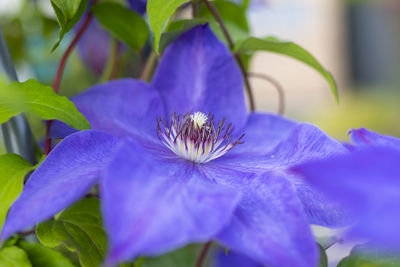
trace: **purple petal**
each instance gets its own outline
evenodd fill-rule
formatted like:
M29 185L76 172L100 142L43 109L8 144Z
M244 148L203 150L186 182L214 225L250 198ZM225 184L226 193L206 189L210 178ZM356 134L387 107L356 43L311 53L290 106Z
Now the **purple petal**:
M266 154L283 140L286 139L289 134L297 124L297 123L281 116L265 113L251 113L243 130L239 134L244 133L243 144L236 146L230 153L234 154L239 153Z
M318 254L315 242L306 218L303 212L301 204L297 199L295 190L290 183L283 177L271 173L268 173L255 177L248 186L244 187L244 196L236 210L233 218L230 222L219 235L217 239L225 246L231 250L243 253L262 264L274 267L282 266L305 267L316 266L318 259Z
M301 163L318 159L331 157L340 154L349 152L340 142L339 142L327 135L317 127L307 123L301 123L291 133L288 138L280 143L269 156L269 157L273 159L274 164L287 167L293 166Z
M61 121L55 120L54 119L51 123L49 132L48 137L51 138L60 139L79 131L76 129L71 127L65 123Z
M227 254L223 251L219 251L217 255L216 256L216 262L212 265L215 267L260 267L264 266L252 260L252 259L242 254L241 254L231 251L228 250L228 254Z
M307 161L330 157L338 154L347 153L348 151L345 146L339 142L331 138L318 128L308 123L303 123L295 125L290 125L290 121L286 122L277 118L275 121L278 129L271 134L271 141L272 145L267 144L268 137L264 140L260 140L259 143L266 147L265 152L263 148L256 149L244 148L241 153L235 153L234 150L241 150L240 145L234 148L223 157L212 161L215 163L237 169L242 169L248 171L262 171L274 169L285 170L290 167ZM250 142L254 146L258 145L256 141L252 139L254 134L250 133ZM282 138L279 137L279 132L282 128ZM268 136L268 130L269 129L265 129L265 135ZM246 153L246 149L251 152Z
M352 229L352 233L358 236L372 239L379 243L400 248L400 234L398 230L398 226L400 222L400 170L399 166L400 158L400 151L373 147L368 149L358 150L350 154L340 156L326 160L303 164L294 168L294 171L304 176L307 181L333 199L350 209L359 219L359 224Z
M240 195L235 191L219 185L205 178L197 172L194 163L178 159L173 160L160 158L158 153L151 153L133 141L122 144L118 153L106 172L102 186L103 199L102 206L106 229L109 235L110 245L107 263L111 265L143 255L153 256L165 253L192 242L204 242L210 240L229 220L239 200Z
M309 223L326 227L335 228L347 226L353 222L351 217L347 210L343 207L332 201L323 194L313 187L304 181L301 177L295 176L288 176L288 178L292 183L296 190L297 196L303 204L303 208L308 218Z
M194 111L200 111L206 114L210 112L215 115L216 120L220 120L225 117L228 123L232 123L235 128L239 129L243 127L246 121L247 115L247 110L245 101L243 79L240 71L231 53L223 43L219 41L210 29L208 25L202 25L193 28L181 36L168 47L163 56L153 79L152 83L159 91L165 102L168 113L174 112L183 113Z
M354 129L350 131L351 137L352 140L354 144L361 146L377 146L390 147L398 149L400 149L400 138L396 138L391 136L383 135L368 130L364 128L359 128L361 129Z
M146 12L147 0L128 0L128 2L131 8L132 9L141 15L145 14Z
M347 224L349 219L347 213L336 204L329 201L316 190L307 185L302 179L287 172L287 169L300 163L324 158L328 158L339 154L348 153L348 151L342 144L331 138L315 126L305 123L294 126L287 122L288 124L276 118L277 125L283 125L283 127L277 127L278 130L271 137L272 142L278 142L279 137L273 137L278 135L280 129L284 129L282 135L287 138L282 138L279 144L273 148L269 148L269 152L264 155L255 155L251 153L233 154L228 154L220 159L213 161L211 165L215 165L215 168L229 168L249 172L256 172L260 173L272 170L276 172L280 172L293 184L296 189L297 195L303 204L304 210L308 217L310 223L324 226L335 227L340 227ZM289 134L287 127L292 129ZM266 128L265 132L269 132ZM232 152L237 148L235 147Z
M93 130L100 130L116 136L123 137L132 135L156 137L157 122L156 121L157 116L164 116L164 111L162 103L157 92L151 87L144 82L131 79L121 79L94 86L81 94L76 96L72 99L79 110L88 119ZM52 132L52 136L59 136L66 132L67 128L63 126L59 123L55 123Z
M24 188L23 192L10 209L1 237L3 240L9 237L14 233L23 230L49 218L79 199L94 185L111 157L111 153L116 144L117 139L107 134L95 131L89 130L77 133L70 136L63 140L48 156L44 161L30 177Z

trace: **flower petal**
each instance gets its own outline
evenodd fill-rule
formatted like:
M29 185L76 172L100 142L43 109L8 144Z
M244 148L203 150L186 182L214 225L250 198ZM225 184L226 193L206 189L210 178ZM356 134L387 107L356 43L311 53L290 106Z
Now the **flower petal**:
M269 156L271 158L274 165L289 167L305 162L318 159L331 157L340 154L349 152L340 142L339 142L325 134L325 133L315 126L307 123L302 123L295 127L294 129L290 134L288 138L280 143Z
M129 5L131 8L132 9L141 15L145 14L146 12L146 10L147 0L128 0Z
M116 138L104 133L90 130L77 133L70 136L65 139L58 145L54 149L37 169L30 177L25 186L22 193L10 209L2 234L1 238L6 239L14 233L23 230L49 218L79 199L94 185L111 157L111 153L117 142Z
M159 91L165 102L168 113L174 112L183 113L194 111L200 111L206 114L209 113L214 114L216 120L220 120L225 117L228 123L232 123L235 128L239 129L244 126L247 116L247 111L244 94L244 86L242 75L231 53L223 43L218 40L211 30L208 25L202 25L193 28L181 36L168 47L163 56L153 79L152 83Z
M297 196L303 204L303 208L308 218L309 223L326 227L335 228L347 226L353 222L351 217L346 209L328 198L323 194L313 187L304 181L301 177L287 175L289 180L294 186L296 190Z
M116 136L123 137L132 135L149 136L156 138L156 132L157 124L156 120L157 116L164 116L164 111L162 103L156 90L152 88L144 82L131 79L121 79L94 86L88 90L79 95L75 96L72 100L76 105L79 110L88 120L93 130L100 130ZM52 130L52 136L59 136L66 132L67 127L60 127L61 123L54 123L54 127Z
M197 172L194 163L178 159L173 160L160 158L157 153L151 153L133 141L123 143L115 158L107 169L102 186L102 208L104 216L105 226L109 236L110 246L107 263L111 265L143 255L158 255L192 242L204 242L209 240L228 222L239 199L239 193L206 179Z
M244 133L243 144L236 146L229 154L245 153L260 154L264 155L270 151L283 140L285 140L291 131L298 123L281 116L267 113L252 113L249 115L245 126L240 134Z
M257 172L274 169L285 170L290 167L307 161L330 157L339 154L349 152L344 145L328 136L317 127L307 123L298 124L294 126L287 122L289 125L284 125L287 123L276 118L275 122L278 129L276 133L272 134L271 141L276 146L269 146L266 141L259 141L259 143L266 147L264 153L259 153L264 151L264 148L252 149L244 148L242 153L234 153L235 148L240 150L240 144L224 156L213 161L213 163L251 172ZM250 138L253 147L258 143ZM282 129L282 139L278 137L280 129Z
M318 254L316 244L305 216L302 209L301 203L297 199L295 190L292 186L285 178L269 173L258 176L252 180L250 186L246 188L243 197L236 210L234 216L229 225L224 228L217 238L223 245L232 250L243 253L260 263L266 265L273 267L283 266L304 267L317 266Z
M282 138L279 144L273 148L269 148L269 152L262 155L255 153L229 154L214 161L210 165L217 169L226 168L247 172L256 172L261 173L267 171L279 172L293 184L296 189L297 195L303 204L304 210L308 217L310 223L324 226L335 227L340 227L349 223L347 212L322 196L320 192L309 186L299 177L287 172L288 168L303 162L332 157L339 154L348 153L348 151L342 144L328 136L315 126L305 123L294 126L288 122L282 121L277 117L274 121L278 126L275 136L278 136L279 129L283 129L281 134L287 138ZM280 138L271 136L274 143ZM285 128L291 128L291 131Z
M357 235L366 238L370 238L377 242L387 245L393 245L400 249L400 235L398 230L398 226L400 222L400 170L399 166L400 158L400 151L388 149L369 147L371 148L358 150L350 154L344 155L329 159L304 164L293 168L296 173L303 175L307 182L311 184L326 194L326 195L347 207L357 216L360 222L351 231Z
M48 137L51 138L60 139L65 138L65 137L74 133L78 132L78 130L74 128L71 127L65 123L61 121L55 120L53 120L50 125L50 127Z
M359 128L361 129L353 129L350 131L351 137L352 140L355 145L364 146L370 146L368 145L377 146L392 147L398 149L400 149L400 138L396 138L391 136L383 135L368 130L364 128Z

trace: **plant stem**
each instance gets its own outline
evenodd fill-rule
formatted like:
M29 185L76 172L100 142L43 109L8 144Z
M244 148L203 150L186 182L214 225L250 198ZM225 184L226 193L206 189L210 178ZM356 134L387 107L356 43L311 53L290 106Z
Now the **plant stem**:
M84 21L70 44L67 49L64 53L60 61L55 78L54 82L53 83L53 88L56 93L58 93L61 80L67 61L73 49L87 28L93 17L93 14L89 11ZM52 121L50 119L47 123L46 131L45 146L45 154L48 155L51 149L51 140L49 137L49 133ZM97 1L98 0L94 0L93 3L94 5Z
M198 0L192 0L192 17L195 18L198 16L199 10Z
M120 44L118 40L115 40L113 48L112 61L112 65L110 74L109 79L110 80L112 80L116 78L118 73L119 56L119 50Z
M197 257L196 267L202 267L205 260L208 252L212 244L212 241L208 241L203 247L198 258Z
M284 90L280 83L278 81L271 77L265 74L249 72L248 75L253 77L262 79L272 84L276 89L278 93L279 100L278 109L278 114L282 115L284 113L285 107L285 95Z
M216 8L215 7L209 0L202 0L209 10L219 25L228 43L228 45L231 51L233 51L234 47L234 43L232 38L229 33L229 32ZM252 91L251 84L250 84L246 69L242 59L239 54L234 54L234 56L238 64L244 78L245 85L249 100L250 108L251 112L255 110L255 106L254 97Z
M117 39L113 38L110 41L110 49L107 61L100 78L98 82L106 82L110 80L115 79L118 73L118 66L119 56L118 58L119 50L119 42Z
M145 64L141 77L141 79L145 81L149 81L151 74L154 63L156 59L156 53L153 51L152 51Z
M27 231L19 232L17 233L20 235L25 236L30 235L35 233L35 228Z

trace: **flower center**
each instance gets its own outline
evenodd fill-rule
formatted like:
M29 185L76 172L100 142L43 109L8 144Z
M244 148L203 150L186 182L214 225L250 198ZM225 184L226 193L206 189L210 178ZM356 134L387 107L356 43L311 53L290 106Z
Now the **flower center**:
M173 152L177 155L185 159L198 163L205 163L222 156L229 151L235 146L242 143L243 134L234 142L232 142L232 133L233 129L232 124L229 124L225 127L226 118L218 122L218 126L214 124L213 115L209 120L209 116L201 112L195 112L194 114L188 113L182 115L172 114L170 118L170 122L169 126L163 118L157 118L157 134L161 141Z

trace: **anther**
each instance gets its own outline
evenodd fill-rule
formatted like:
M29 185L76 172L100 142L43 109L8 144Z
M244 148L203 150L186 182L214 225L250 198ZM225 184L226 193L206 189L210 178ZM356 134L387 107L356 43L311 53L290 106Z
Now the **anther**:
M225 118L218 122L217 128L215 128L214 121L214 117L200 112L192 113L187 113L181 116L175 113L171 114L169 126L162 118L157 118L157 134L160 140L173 152L177 155L185 159L198 163L205 163L220 157L229 151L235 146L242 143L243 133L235 142L231 142L233 129L232 124L228 124L225 128L226 121Z

